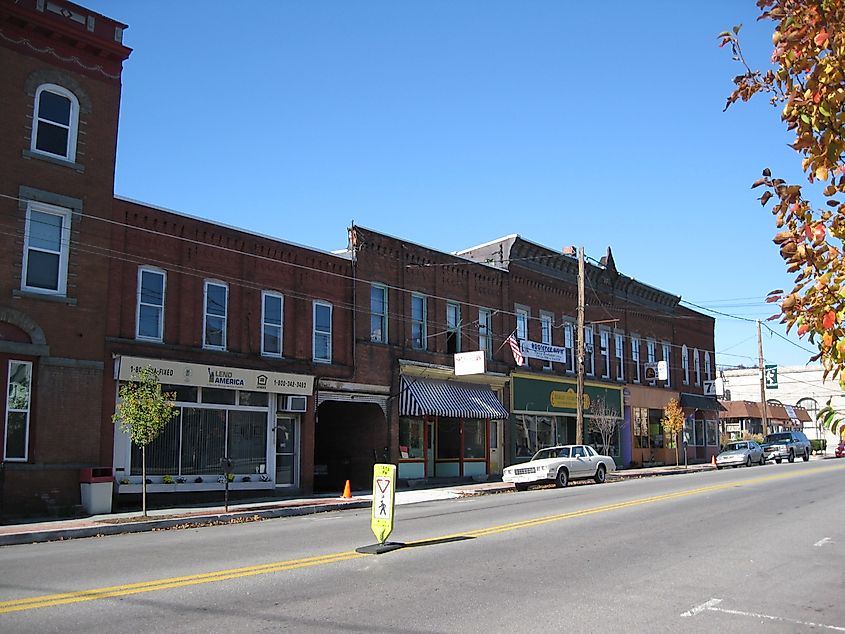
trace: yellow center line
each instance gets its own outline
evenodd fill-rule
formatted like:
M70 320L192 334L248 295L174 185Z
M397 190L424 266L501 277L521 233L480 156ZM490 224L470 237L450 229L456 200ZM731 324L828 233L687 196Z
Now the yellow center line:
M336 563L369 556L353 551L337 553L210 572L100 588L4 601L0 602L0 614L10 613L74 603L111 598L228 580L244 577ZM816 467L796 473L781 473L757 477L745 481L718 484L594 507L457 533L440 537L407 542L413 544L441 541L461 537L479 537L516 530L617 510L766 482L810 474L832 467Z

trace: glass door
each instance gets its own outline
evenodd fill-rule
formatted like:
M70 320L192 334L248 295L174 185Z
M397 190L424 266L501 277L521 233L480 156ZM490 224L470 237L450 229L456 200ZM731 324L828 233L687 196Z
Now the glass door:
M298 474L299 470L298 457L299 427L299 417L295 415L277 415L275 431L276 437L276 457L275 482L276 486L296 486L298 482Z

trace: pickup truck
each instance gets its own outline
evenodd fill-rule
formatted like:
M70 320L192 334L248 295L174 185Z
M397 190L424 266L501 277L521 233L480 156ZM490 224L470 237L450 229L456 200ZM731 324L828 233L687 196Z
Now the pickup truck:
M784 432L778 432L767 435L763 444L763 451L767 461L772 460L780 464L785 457L791 464L799 455L805 462L810 460L810 443L806 436L803 432L793 431L788 431Z

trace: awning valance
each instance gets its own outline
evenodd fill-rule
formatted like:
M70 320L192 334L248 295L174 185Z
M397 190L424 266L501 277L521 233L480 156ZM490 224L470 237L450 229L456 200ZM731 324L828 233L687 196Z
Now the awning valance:
M681 393L680 404L682 408L686 408L697 409L705 411L723 411L724 409L715 397L686 393Z
M493 391L486 386L406 377L401 377L400 415L413 416L430 415L482 419L503 419L508 417L509 413L501 404Z

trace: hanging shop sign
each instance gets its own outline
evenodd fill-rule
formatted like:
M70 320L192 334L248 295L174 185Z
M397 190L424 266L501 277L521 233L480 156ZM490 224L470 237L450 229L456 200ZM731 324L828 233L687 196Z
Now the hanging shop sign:
M141 369L151 367L157 374L161 383L165 384L267 392L301 395L313 394L314 376L198 364L137 357L121 356L116 359L117 365L115 376L120 381L136 380Z
M526 357L539 359L551 362L566 363L566 348L528 340L520 340L519 343L522 354Z

